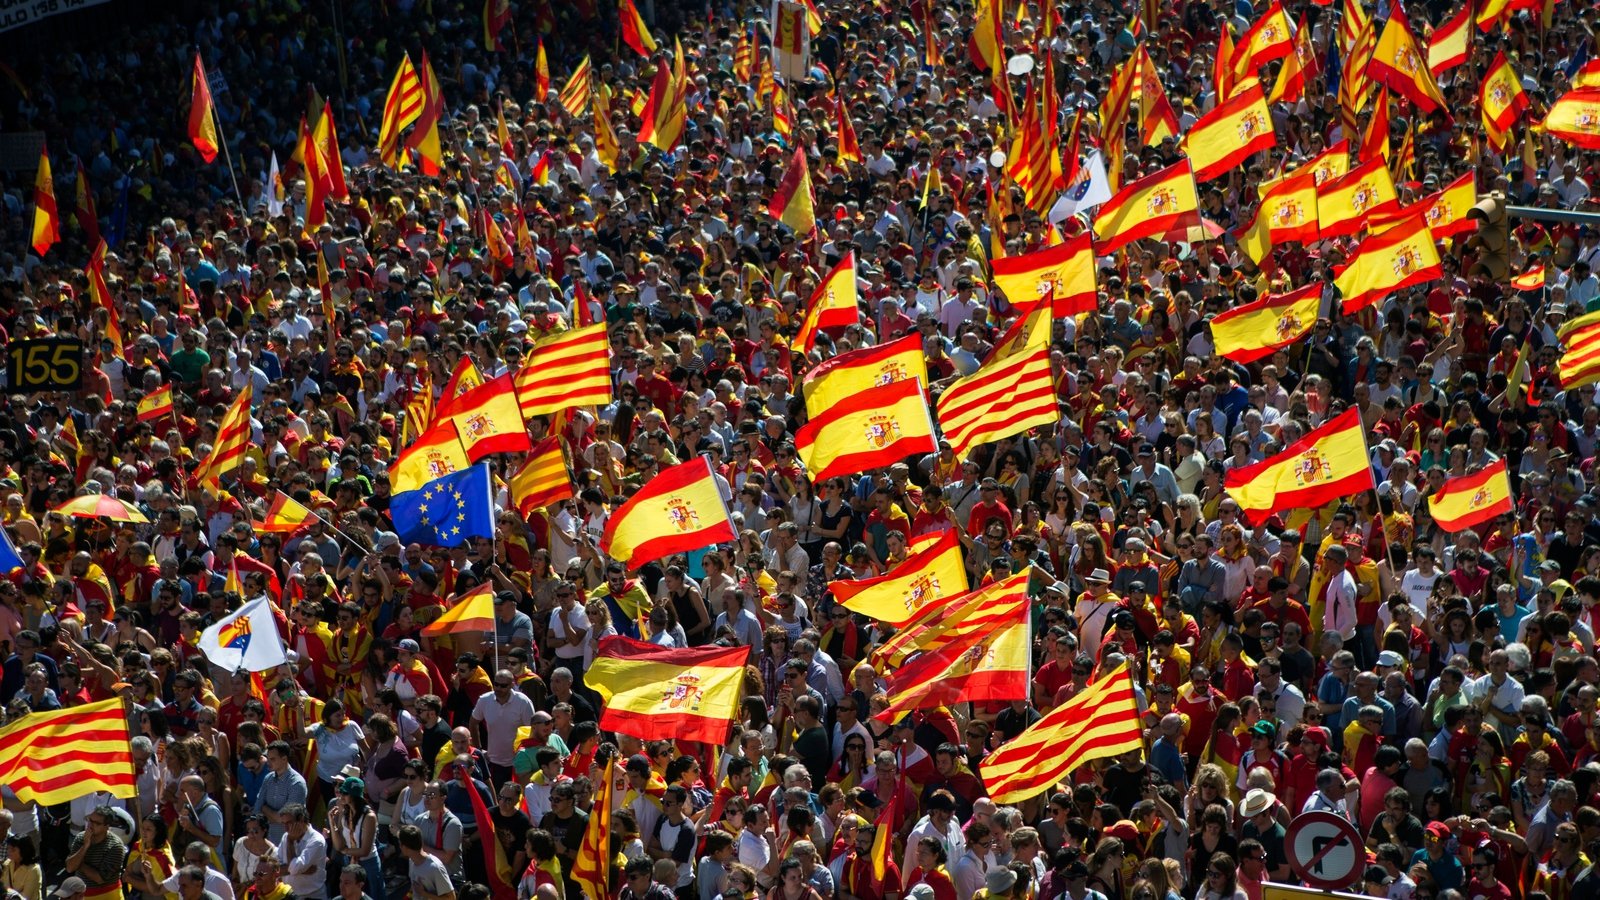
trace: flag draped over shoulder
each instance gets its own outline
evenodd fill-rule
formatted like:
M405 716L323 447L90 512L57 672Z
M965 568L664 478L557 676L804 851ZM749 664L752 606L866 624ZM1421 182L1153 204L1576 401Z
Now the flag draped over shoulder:
M1210 323L1212 337L1217 353L1235 362L1246 364L1269 356L1278 349L1289 345L1309 331L1317 318L1321 302L1322 283L1314 283L1284 294L1270 294L1217 315Z
M908 556L885 574L861 580L848 579L831 582L828 586L836 601L854 611L899 628L914 619L926 605L940 598L966 594L968 587L958 536L953 529L939 533L933 542Z
M617 635L601 638L593 664L585 673L585 682L602 696L601 729L643 738L670 735L679 740L722 744L738 709L749 651L746 647L690 649L663 647Z
M120 698L58 710L34 713L0 729L0 782L12 790L21 802L47 806L64 803L93 792L102 791L124 800L136 795L136 779L125 702Z
M1499 516L1511 513L1513 506L1505 459L1500 459L1471 474L1448 478L1438 493L1429 498L1429 510L1438 526L1451 534L1484 524Z
M1230 470L1225 477L1225 488L1250 523L1259 523L1277 511L1295 508L1316 508L1333 500L1375 488L1372 470L1367 455L1363 427L1358 408L1353 407L1308 433L1279 453L1260 462Z
M738 539L726 505L706 457L698 457L661 471L615 511L607 521L600 542L602 552L632 569L673 554L698 550L716 543Z
M1055 708L1014 739L984 758L979 772L990 796L996 803L1015 804L1052 788L1081 764L1143 747L1141 722L1132 677L1126 662L1087 685L1082 691Z

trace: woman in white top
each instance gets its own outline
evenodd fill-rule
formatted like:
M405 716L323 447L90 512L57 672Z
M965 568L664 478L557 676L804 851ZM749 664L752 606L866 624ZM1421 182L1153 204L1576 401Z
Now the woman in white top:
M275 857L277 848L267 837L267 822L264 816L253 814L245 817L244 834L235 841L232 852L232 877L237 895L242 895L243 889L254 881L259 860L264 856Z
M406 764L404 777L405 785L397 797L395 813L389 825L391 834L398 840L398 832L403 825L413 824L427 816L426 802L422 794L426 787L429 766L421 760L413 759Z
M585 608L586 618L588 622L588 633L583 645L583 667L586 671L592 664L598 649L598 643L604 637L617 634L617 630L612 623L609 611L603 600L597 598L588 602Z

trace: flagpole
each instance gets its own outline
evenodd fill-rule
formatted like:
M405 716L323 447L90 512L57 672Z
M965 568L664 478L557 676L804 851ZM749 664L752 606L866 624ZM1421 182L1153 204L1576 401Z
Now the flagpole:
M248 213L232 160L225 131L218 115L216 102L213 97L210 112L213 127L218 136L218 141L221 145L232 183L233 189L241 207L241 213Z

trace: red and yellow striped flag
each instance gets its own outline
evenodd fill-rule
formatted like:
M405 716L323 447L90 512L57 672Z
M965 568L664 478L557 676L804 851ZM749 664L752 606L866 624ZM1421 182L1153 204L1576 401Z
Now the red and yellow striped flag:
M632 0L619 0L619 16L622 41L642 56L648 57L657 51L658 45Z
M873 716L886 723L911 710L950 705L963 701L991 701L1027 698L1030 657L1029 623L1031 602L1024 591L984 611L988 626L934 651L924 652L892 673L886 681L887 708ZM1011 577L1026 582L1027 571Z
M1034 797L1068 778L1071 772L1084 763L1143 747L1141 723L1131 674L1126 661L1097 679L983 760L980 772L990 797L998 803L1015 803Z
M741 701L745 665L750 655L747 647L685 649L664 647L614 634L600 640L594 661L585 674L585 680L602 698L601 729L641 737L668 734L679 740L722 744ZM673 689L684 684L694 685L698 696L693 701Z
M12 790L21 802L48 805L61 804L99 790L124 800L136 795L136 780L124 701L119 698L55 711L33 713L0 730L0 782Z
M1317 199L1320 237L1324 239L1354 234L1360 229L1370 215L1394 209L1398 206L1398 198L1390 172L1383 158L1373 158L1335 180L1319 184Z
M914 454L938 452L927 401L919 381L903 380L870 388L809 420L796 434L794 449L814 482L889 466Z
M805 148L801 145L793 154L768 204L768 211L774 218L790 227L801 241L816 229L815 223L811 179Z
M34 200L35 208L30 245L39 256L44 256L52 245L60 241L60 218L55 194L53 176L48 154L47 145L42 142L34 189Z
M85 268L92 303L106 312L105 338L111 341L114 356L119 359L123 359L125 349L122 329L120 325L120 318L105 278L106 257L108 252L107 243L101 238L96 238L94 251L88 264ZM82 172L80 165L80 177Z
M515 508L524 517L531 515L533 511L573 497L574 493L559 438L548 437L535 446L520 469L510 477L509 484Z
M1261 85L1252 78L1250 85L1203 115L1190 128L1180 145L1180 151L1187 155L1192 166L1195 181L1204 182L1219 178L1257 153L1276 145L1276 134Z
M611 824L617 759L614 754L606 763L603 774L594 790L594 804L580 845L571 866L571 877L581 890L581 896L591 898L608 898L612 896L610 885L610 872L612 867ZM713 744L722 743L719 738Z
M1060 416L1050 369L1049 347L1038 341L1009 355L989 360L976 371L957 380L947 388L937 402L939 426L957 457L964 457L978 445L1014 435L1033 427L1057 422Z
M1000 581L992 582L974 591L929 602L893 636L872 651L871 658L874 664L900 665L914 652L934 652L972 635L991 631L998 621L997 614L1002 614L1015 601L1026 596L1030 570L1025 570Z
M401 132L419 120L423 114L425 98L420 74L406 53L397 70L388 93L382 117L378 145L380 159L385 166L395 167L399 160Z
M632 570L648 562L674 554L698 550L719 542L736 540L737 536L728 509L717 486L708 458L697 457L663 470L616 510L607 521L599 545L601 551Z
M571 116L576 117L583 115L589 105L592 83L592 66L590 57L586 55L578 64L569 76L559 96L561 104Z
M1094 220L1096 251L1101 256L1109 255L1134 240L1162 235L1183 224L1198 224L1198 198L1190 163L1186 160L1146 176L1127 185L1100 208Z
M602 406L611 403L611 380L609 366L609 347L604 323L570 330L541 339L529 354L525 366L516 373L515 383L518 400L524 418L552 414L568 408L593 405Z
M191 477L192 483L203 486L220 487L220 478L239 466L248 449L252 446L252 429L251 410L252 386L247 382L226 412L219 424L211 452L204 458Z
M808 371L803 378L803 393L808 415L817 416L833 406L870 387L915 378L927 383L927 371L921 336L915 333L891 341L846 352L830 358Z
M1342 310L1347 316L1380 301L1387 294L1441 277L1442 265L1434 237L1428 226L1425 209L1413 207L1413 215L1381 234L1368 236L1358 246L1346 268L1335 277L1335 284L1342 295Z
M550 74L547 56L541 36L538 40L535 60L536 101L543 104L547 99L550 87Z
M1429 509L1435 522L1447 533L1456 533L1483 524L1512 511L1513 506L1505 459L1499 459L1473 474L1448 478L1439 492L1429 499Z

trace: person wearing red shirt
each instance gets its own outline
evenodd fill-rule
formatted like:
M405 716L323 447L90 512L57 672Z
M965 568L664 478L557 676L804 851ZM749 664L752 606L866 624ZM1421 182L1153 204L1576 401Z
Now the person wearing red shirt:
M842 893L852 895L859 900L894 900L901 895L901 878L898 864L893 859L893 853L888 854L891 858L886 860L885 875L881 882L873 877L872 848L877 826L869 824L858 827L853 846L848 849L841 873Z
M959 527L952 508L944 502L943 490L936 486L931 486L924 490L921 504L917 509L912 519L911 534L912 538L948 530L953 530Z
M647 355L641 355L638 361L638 372L635 382L635 387L640 396L647 398L655 408L666 413L673 409L681 391L671 380L658 374L656 360Z
M1497 879L1496 873L1499 862L1499 854L1493 845L1484 845L1473 849L1471 855L1471 878L1466 887L1465 896L1473 900L1512 900L1512 893L1506 884Z
M1253 694L1256 677L1253 667L1243 658L1243 641L1237 633L1229 633L1224 637L1221 647L1222 669L1223 678L1220 692L1228 699L1236 702Z
M1054 626L1047 632L1045 640L1052 658L1037 669L1033 681L1034 704L1042 713L1051 708L1053 699L1059 690L1073 680L1074 649L1070 643L1068 630L1062 626Z
M999 498L1000 491L998 483L992 478L984 478L980 484L980 502L976 503L970 511L966 528L969 536L976 537L983 533L984 526L990 518L1000 518L1008 535L1013 529L1013 513Z
M1284 577L1273 575L1268 582L1268 597L1257 602L1251 607L1260 611L1267 622L1273 622L1281 627L1291 622L1298 624L1303 633L1309 633L1311 629L1308 613L1302 605L1288 597L1289 582Z

